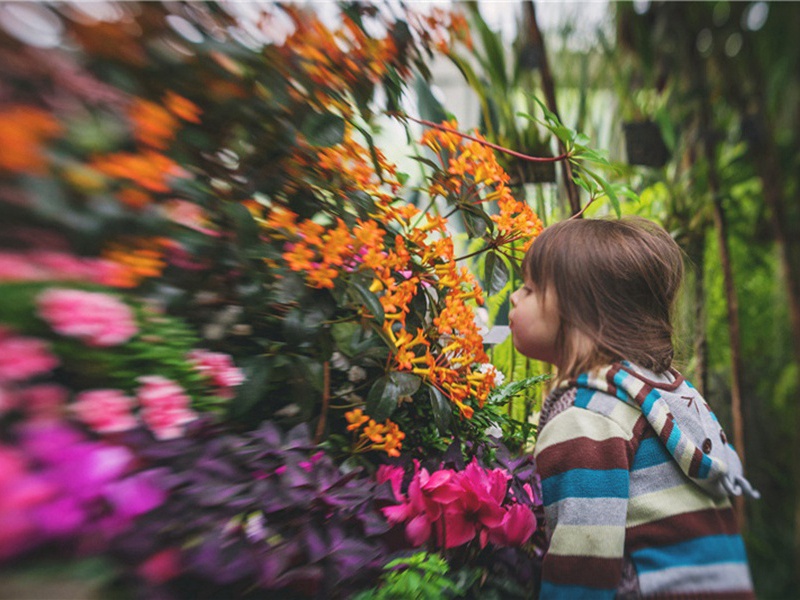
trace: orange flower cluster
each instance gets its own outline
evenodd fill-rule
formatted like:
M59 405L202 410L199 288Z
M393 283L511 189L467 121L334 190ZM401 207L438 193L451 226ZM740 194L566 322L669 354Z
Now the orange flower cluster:
M402 446L402 440L406 437L397 424L388 419L382 424L378 423L365 414L362 409L355 409L344 414L348 423L347 430L354 432L354 436L359 435L353 447L354 453L376 450L382 450L392 457L399 457Z
M142 147L136 152L120 152L97 157L91 162L90 166L107 176L134 184L134 186L123 186L116 195L122 203L138 210L152 202L152 193L167 193L171 188L169 181L171 177L185 176L186 172L161 151L169 147L182 120L199 124L201 111L194 103L169 90L164 96L163 105L140 98L136 98L131 105L128 116L132 125L134 138Z
M114 280L109 282L111 286L126 288L136 287L143 279L160 276L166 264L163 258L164 250L172 241L168 239L157 237L132 237L108 244L101 253L102 257L123 267L114 273Z
M41 174L45 172L48 162L43 150L44 143L48 140L55 137L62 131L62 127L54 117L45 111L35 107L23 105L14 105L0 108L0 171L8 171L14 173L22 173Z
M477 133L472 134L478 141L468 140L452 132L429 128L422 136L421 143L429 147L437 154L446 176L435 179L427 191L432 198L441 195L462 204L478 204L493 201L497 202L499 214L491 215L491 219L497 224L497 234L493 242L495 247L509 244L520 239L525 239L522 250L526 249L542 229L542 223L533 210L525 203L515 199L508 185L510 178L498 162L493 150L480 141L485 139ZM454 120L442 124L454 131L458 127Z
M411 23L425 45L433 44L439 51L447 54L454 45L456 41L460 41L466 45L468 49L472 50L473 44L470 33L470 28L465 16L459 12L452 12L439 8L434 8L429 14L413 13L409 15Z
M141 98L135 99L129 111L129 117L134 129L134 136L139 143L160 150L166 149L173 138L179 126L179 119L199 124L201 111L195 104L173 92L169 90L163 98L164 106Z
M149 192L156 193L165 193L171 190L169 178L185 175L186 172L171 159L162 153L152 150L144 150L138 153L120 152L98 157L92 161L91 166L102 173L111 177L122 179L135 184ZM142 203L141 198L136 203Z
M349 17L343 16L342 28L333 31L324 25L317 16L287 4L283 8L293 22L296 29L285 41L281 49L286 57L286 64L300 68L310 81L310 86L295 87L295 91L299 96L313 100L319 105L329 107L332 103L349 115L351 110L347 104L341 102L341 95L361 82L378 83L387 72L389 65L396 63L397 49L393 39L390 35L380 39L370 37Z

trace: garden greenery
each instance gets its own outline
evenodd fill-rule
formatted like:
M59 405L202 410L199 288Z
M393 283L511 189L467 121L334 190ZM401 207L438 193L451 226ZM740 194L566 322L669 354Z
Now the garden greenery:
M513 457L486 429L499 425L517 450L529 442L530 424L515 423L501 408L510 397L544 378L500 386L501 373L490 363L473 309L485 301L483 286L465 261L477 260L488 292L501 290L542 224L528 205L516 199L497 156L478 133L463 135L454 121L415 131L400 109L408 80L428 76L427 64L436 53L470 41L465 17L447 11L394 13L363 3L342 5L332 25L300 5L273 5L246 19L222 4L123 2L102 16L79 4L18 6L14 9L51 24L60 42L44 50L0 29L0 203L0 465L0 558L18 570L45 555L63 561L103 555L122 586L167 597L247 596L280 589L285 597L345 597L377 585L382 567L394 557L421 545L445 558L411 563L439 582L453 568L452 590L474 595L491 588L523 596L532 589L541 544L536 533L539 504L532 461ZM425 178L412 183L373 142L380 119L397 118L408 130ZM570 152L601 159L545 110L546 125L572 143ZM460 257L448 222L461 219L477 249ZM412 571L386 585L410 585ZM587 189L600 178L584 170Z

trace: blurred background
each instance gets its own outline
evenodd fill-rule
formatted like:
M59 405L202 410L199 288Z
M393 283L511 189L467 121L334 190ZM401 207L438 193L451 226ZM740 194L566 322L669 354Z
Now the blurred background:
M202 339L207 347L232 355L249 382L237 393L235 418L258 420L276 415L287 423L316 421L321 392L299 380L323 375L302 362L260 363L251 357L283 352L258 340L274 338L257 289L274 281L256 273L252 258L271 267L281 257L246 245L270 198L288 196L300 217L312 217L307 190L336 189L335 168L305 178L312 160L287 159L299 136L319 148L340 140L341 115L368 137L375 165L392 162L409 183L408 201L421 209L446 215L448 203L419 192L431 177L430 155L410 149L427 128L398 114L434 122L452 119L461 132L476 130L490 142L531 156L554 157L576 144L603 153L597 179L569 162L533 163L498 153L515 197L533 209L544 226L581 211L586 216L638 214L663 223L686 253L687 275L676 318L677 365L705 395L744 458L746 473L763 498L740 509L759 598L795 598L800 576L800 372L800 4L792 2L426 2L377 4L289 3L286 11L271 3L97 2L48 3L0 2L0 283L72 277L139 293L187 321L194 334L177 324L151 323L155 339ZM488 281L501 268L478 261L469 264L490 293L482 318L498 334L488 351L492 363L512 381L547 374L547 367L516 357L501 334L518 276L510 266L495 285ZM344 14L377 41L391 31L393 51L367 42L325 64L346 42L303 46L303 18L321 29L341 27ZM20 308L34 292L13 286L0 290L3 323L28 323ZM500 410L517 423L534 423L543 392L540 386ZM475 252L475 224L458 214L447 223L457 251ZM140 373L144 358L102 358L99 353L85 359L117 373ZM173 378L213 408L220 399L175 363ZM8 576L0 597L21 597L35 572ZM265 400L265 393L292 388L288 397L315 397L313 404ZM88 263L60 262L42 257L41 251L72 253ZM309 335L307 311L285 336ZM227 230L237 230L236 245L221 246ZM301 374L283 381L277 372L289 369ZM299 354L313 355L314 338ZM317 107L335 106L336 119ZM405 10L421 15L416 26ZM558 121L544 119L542 106ZM461 20L442 18L454 10Z

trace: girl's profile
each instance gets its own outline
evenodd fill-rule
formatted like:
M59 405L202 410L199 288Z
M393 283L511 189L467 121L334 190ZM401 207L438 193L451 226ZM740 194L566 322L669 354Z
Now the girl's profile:
M515 348L526 355L557 366L556 385L542 406L535 455L541 478L549 547L544 559L541 598L608 597L648 597L754 598L748 562L729 496L743 494L759 497L743 476L741 462L704 398L673 366L671 313L683 273L681 250L664 229L642 218L615 220L569 220L546 228L529 249L523 265L524 285L513 294L510 322Z

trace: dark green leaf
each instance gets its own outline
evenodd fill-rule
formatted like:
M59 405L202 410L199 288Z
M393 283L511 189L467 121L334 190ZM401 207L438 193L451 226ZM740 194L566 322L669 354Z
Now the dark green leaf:
M429 84L422 77L417 77L415 81L415 88L417 95L419 112L422 119L428 120L437 123L447 120L447 114L441 103L437 100L433 94Z
M312 146L325 147L333 146L342 142L344 138L345 122L342 117L329 113L320 114L316 112L312 112L305 119L300 130Z
M452 405L440 390L434 386L429 386L429 395L435 423L440 434L445 436L449 431L452 420Z
M485 261L485 279L488 293L491 295L497 293L504 288L509 278L509 273L508 268L502 256L492 251L487 254Z
M391 383L397 387L400 396L411 396L418 390L421 384L421 378L413 373L395 371L391 373L390 378Z
M240 416L246 413L262 400L268 388L272 367L272 363L265 357L260 356L251 358L242 364L243 370L246 378L240 387L236 398L231 407L231 413L235 416Z
M377 296L362 284L356 281L352 281L350 284L350 289L361 299L368 310L372 315L378 324L383 324L385 316L383 308Z
M396 385L391 382L389 376L384 376L375 382L369 392L366 401L366 412L374 419L379 422L383 421L391 416L397 406L397 401L400 395L399 391Z

